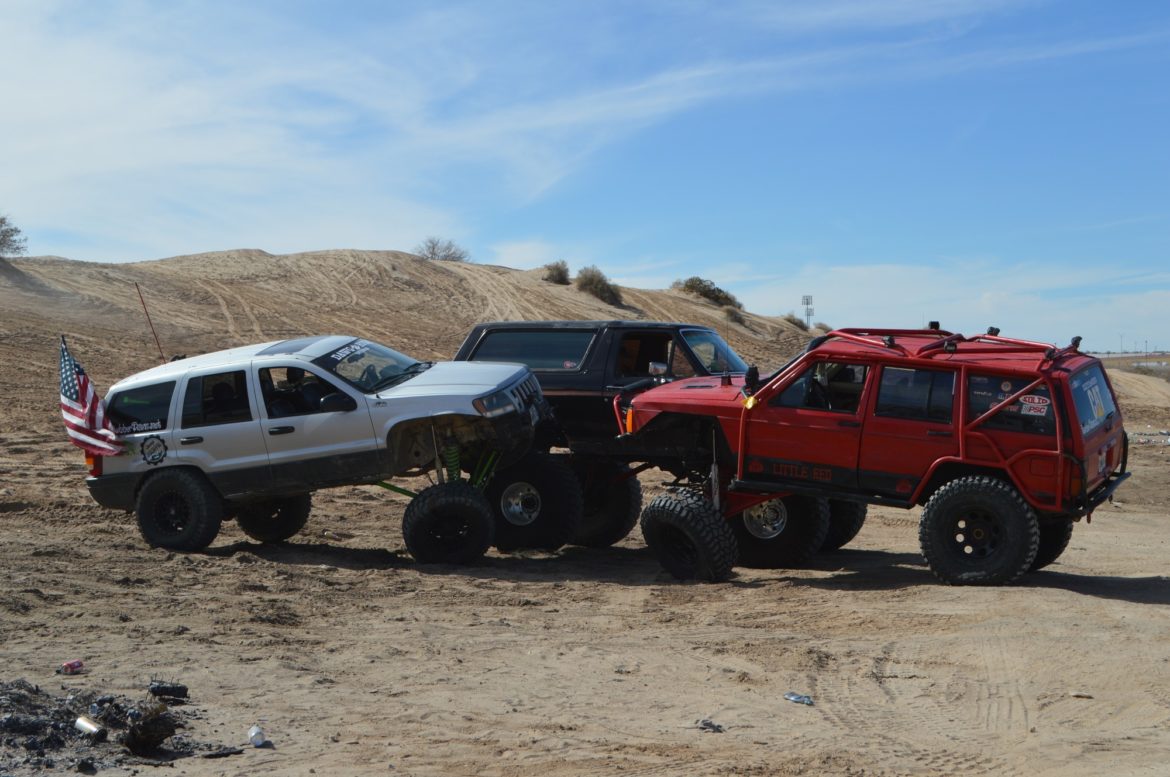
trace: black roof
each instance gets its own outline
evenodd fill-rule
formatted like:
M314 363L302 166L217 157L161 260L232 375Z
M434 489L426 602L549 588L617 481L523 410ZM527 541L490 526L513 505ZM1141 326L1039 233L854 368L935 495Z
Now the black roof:
M603 328L616 329L628 329L632 328L647 329L670 329L691 328L713 330L710 326L673 322L630 320L545 320L541 321L506 321L486 322L476 325L477 329L494 328L527 329L564 328L599 329Z

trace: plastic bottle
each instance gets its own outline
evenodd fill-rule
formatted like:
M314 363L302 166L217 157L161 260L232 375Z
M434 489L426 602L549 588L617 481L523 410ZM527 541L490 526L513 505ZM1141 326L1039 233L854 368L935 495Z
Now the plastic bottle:
M258 724L253 726L249 729L248 734L249 742L255 747L262 747L267 740L264 731Z

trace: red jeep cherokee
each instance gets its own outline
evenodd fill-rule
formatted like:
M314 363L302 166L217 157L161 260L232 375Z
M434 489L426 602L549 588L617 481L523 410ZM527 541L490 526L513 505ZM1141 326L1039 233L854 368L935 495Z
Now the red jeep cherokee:
M646 543L670 572L679 578L726 579L738 560L765 566L769 557L791 557L793 541L816 550L828 532L837 534L829 547L839 547L860 529L866 503L923 508L919 534L921 550L933 574L950 584L1004 584L1051 563L1066 549L1074 523L1109 498L1126 476L1127 439L1111 385L1100 360L1078 352L1080 337L1067 347L1001 337L996 329L971 338L934 329L840 329L816 339L793 361L763 381L753 375L684 379L643 392L617 410L628 448L655 452L658 465L675 472L684 488L651 501L641 518Z

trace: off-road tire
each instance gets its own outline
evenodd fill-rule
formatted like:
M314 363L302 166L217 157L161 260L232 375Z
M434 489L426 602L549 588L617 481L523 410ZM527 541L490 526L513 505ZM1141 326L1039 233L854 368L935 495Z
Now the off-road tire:
M625 538L637 523L642 507L643 492L640 482L626 464L597 458L573 457L571 463L582 491L584 508L581 526L569 541L576 545L597 548L609 547Z
M1037 552L1028 571L1036 571L1048 566L1057 560L1067 548L1072 536L1074 524L1071 519L1061 519L1042 523L1039 528L1039 543Z
M823 547L830 525L830 509L827 499L803 495L791 495L771 500L734 516L730 522L739 550L739 565L754 568L793 568L805 564ZM778 509L785 511L777 534L767 537L759 536L763 528L758 524L754 534L747 523L760 511L770 514Z
M723 581L730 577L737 558L736 538L727 522L704 497L695 493L682 493L675 495L661 495L652 500L641 514L641 530L647 546L665 569L676 578L682 580L696 579L711 582Z
M480 559L492 544L494 525L491 508L483 494L464 480L432 485L421 492L407 505L402 522L402 534L408 550L418 563L468 564Z
M864 524L867 514L867 504L847 500L829 499L829 506L830 511L829 520L829 529L820 552L830 552L838 550L854 539Z
M565 456L536 452L531 452L513 465L497 472L485 491L495 519L495 547L502 552L529 548L553 551L563 546L578 532L582 522L583 498L579 482Z
M298 534L305 526L311 511L311 493L305 493L287 497L272 499L240 505L237 509L236 519L240 528L248 537L263 543L272 543L284 541Z
M919 536L921 551L933 574L941 581L953 585L999 585L1011 583L1029 570L1036 556L1040 540L1040 532L1036 514L1011 485L996 478L985 476L967 476L951 481L937 490L926 504L921 517Z
M159 471L146 480L136 497L136 515L140 532L149 545L179 551L199 551L210 545L219 533L225 510L222 497L200 472L184 468L173 468Z

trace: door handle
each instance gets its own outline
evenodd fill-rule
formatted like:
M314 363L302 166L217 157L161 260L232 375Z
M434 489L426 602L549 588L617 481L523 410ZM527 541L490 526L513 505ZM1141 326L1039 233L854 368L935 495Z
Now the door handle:
M295 427L289 426L275 426L277 427L272 427L267 431L271 435L279 435L288 434L295 431Z
M861 427L861 423L857 421L846 420L838 421L838 426L840 427L857 428Z
M199 443L203 442L204 437L200 436L188 436L180 439L180 445L187 445Z
M952 437L953 433L948 431L938 430L932 430L927 430L927 436L938 437Z

